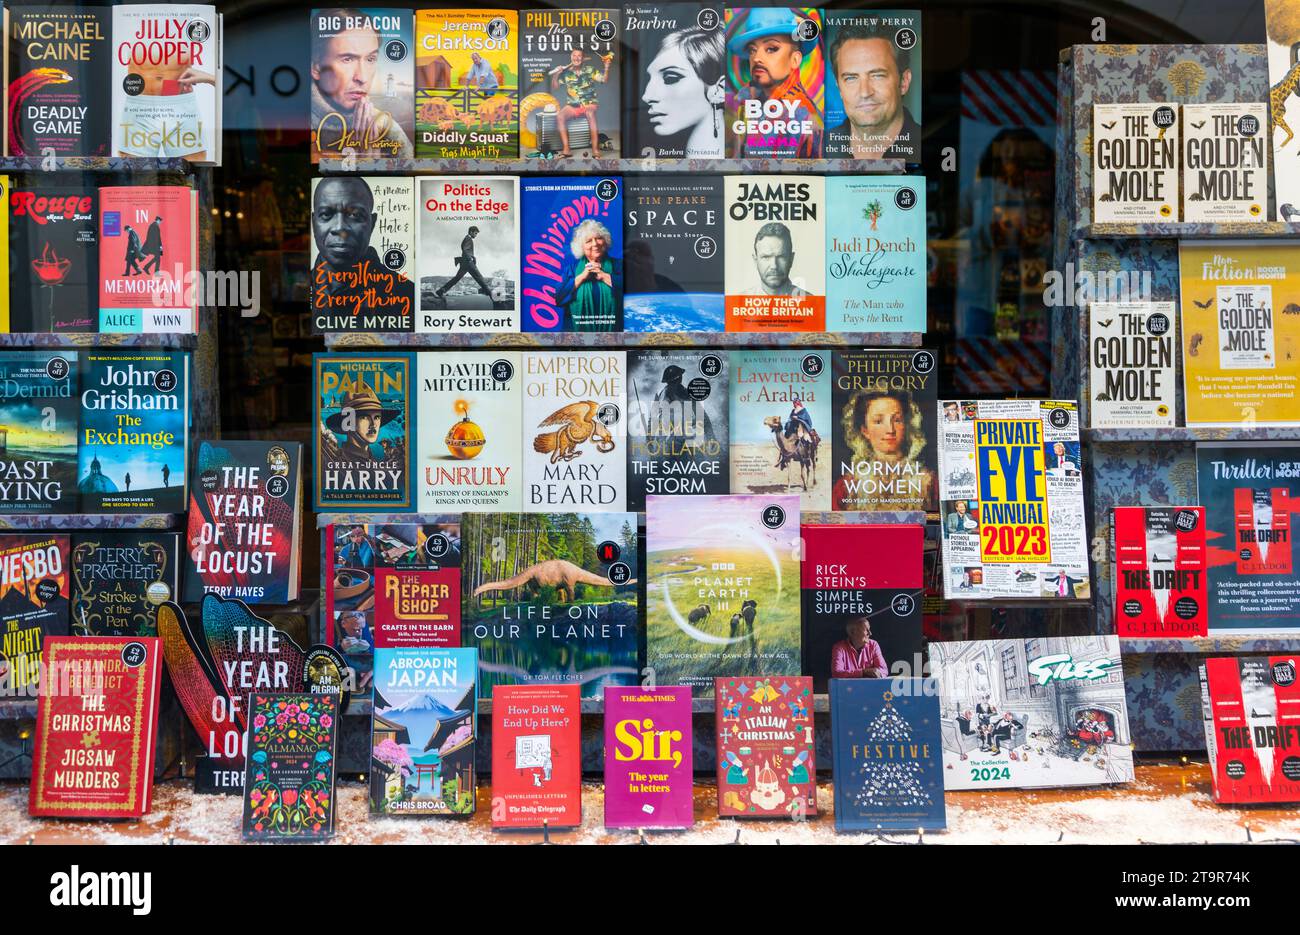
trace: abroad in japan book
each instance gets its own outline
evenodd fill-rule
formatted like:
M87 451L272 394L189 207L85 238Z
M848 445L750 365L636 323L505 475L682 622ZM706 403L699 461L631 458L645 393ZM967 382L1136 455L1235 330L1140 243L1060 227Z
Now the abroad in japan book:
M496 685L492 691L492 828L496 830L578 827L582 818L580 701L578 685L534 684L530 685Z
M1169 427L1175 426L1177 386L1177 314L1174 302L1092 302L1089 306L1089 377L1091 396L1089 402L1090 424L1092 428Z
M72 633L81 636L157 636L157 609L164 602L179 600L180 534L147 530L118 531L96 530L73 533L72 539Z
M1291 803L1300 801L1300 692L1294 656L1238 656L1206 658L1200 667L1201 696L1207 747L1213 780L1214 800L1221 804Z
M786 818L801 820L816 815L816 775L812 679L804 676L728 677L714 679L718 808L719 817Z
M69 635L69 539L67 535L24 535L0 534L0 705L7 699L35 698L41 686L42 649L47 639Z
M245 841L272 841L279 842L325 840L333 836L336 810L335 791L336 769L335 755L339 712L338 695L321 693L266 693L254 691L247 696L248 737L242 836Z
M1114 601L1116 634L1121 637L1182 639L1207 636L1208 593L1205 508L1200 506L1118 506L1114 508L1115 564L1115 590Z
M1159 223L1179 221L1179 136L1178 105L1162 103L1093 104L1092 163L1093 200L1093 222Z
M604 697L605 749L604 782L604 825L610 829L689 829L693 824L692 702L689 687L606 687Z

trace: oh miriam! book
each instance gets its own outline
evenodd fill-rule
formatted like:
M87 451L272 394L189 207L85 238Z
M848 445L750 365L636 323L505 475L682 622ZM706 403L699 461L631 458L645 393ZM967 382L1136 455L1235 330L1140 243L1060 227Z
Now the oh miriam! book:
M244 841L306 841L327 839L333 835L335 811L335 754L339 696L325 693L253 693L248 696L248 747L243 820Z

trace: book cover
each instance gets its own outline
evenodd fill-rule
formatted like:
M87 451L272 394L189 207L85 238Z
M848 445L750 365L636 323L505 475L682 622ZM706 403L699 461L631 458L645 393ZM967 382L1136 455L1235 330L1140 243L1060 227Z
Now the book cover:
M1179 221L1179 104L1153 103L1130 103L1126 104L1093 104L1092 129L1093 222L1157 223Z
M41 686L42 647L48 639L69 635L69 537L65 535L24 535L0 534L0 703L9 698L35 698Z
M606 687L604 695L605 752L604 779L604 825L610 829L689 829L693 824L692 706L690 689L682 687L632 687Z
M414 329L420 333L517 332L519 327L520 228L519 181L517 177L422 177L417 180L417 269L419 280L419 308Z
M946 828L940 706L933 679L836 679L831 682L830 695L834 765L834 813L837 832L942 830Z
M924 525L809 524L802 526L803 544L801 563L803 639L803 672L811 675L816 692L825 694L829 680L917 675L922 672L922 605L924 585Z
M1091 302L1089 306L1089 339L1090 423L1093 428L1131 427L1174 427L1176 418L1177 372L1177 317L1174 302Z
M717 758L718 817L789 818L800 820L816 815L816 775L812 679L804 676L717 677L714 681Z
M500 160L518 158L519 40L519 13L511 9L455 9L451 10L418 10L415 15L415 151L418 158Z
M302 841L325 840L333 836L336 806L335 795L338 698L333 694L275 693L252 692L248 697L248 750L244 797L242 838L246 841Z
M194 192L187 186L138 186L100 189L99 290L98 332L105 333L191 333L197 328L194 279L197 258L195 241Z
M30 177L24 182L11 186L9 200L10 332L93 332L98 321L99 268L97 199L93 187L51 184L38 177Z
M467 513L462 516L462 592L461 599L462 645L478 647L481 684L484 693L501 685L550 683L574 686L584 698L599 699L606 686L635 685L638 679L639 562L635 513Z
M1252 103L1182 104L1183 136L1182 181L1184 222L1268 221L1268 143L1264 138L1268 128L1266 104Z
M577 685L536 684L532 685L498 685L493 688L492 771L492 827L496 830L576 827L581 824L581 742L579 690Z
M410 178L359 176L313 177L312 183L311 307L314 333L361 332L409 332L413 328L415 293L415 181Z
M79 508L76 488L79 422L82 416L78 393L80 378L77 351L26 351L9 351L0 356L0 513L73 513Z
M127 4L112 8L112 69L109 78L112 88L112 153L117 156L182 158L201 164L221 164L221 116L223 84L219 19L214 5L172 4Z
M415 157L415 73L414 18L411 9L313 9L309 29L311 40L311 101L310 108L311 162L343 157L390 159L409 159Z
M190 492L186 542L185 602L198 603L206 593L239 598L250 604L284 604L299 597L299 560L302 477L302 444L293 442L223 440L200 441L195 462L195 481Z
M475 812L477 712L477 652L472 648L380 647L375 650L375 695L371 726L371 752L369 774L370 813L377 815L471 815Z
M609 177L546 177L521 180L522 229L521 248L522 328L523 332L623 332L623 236L622 179Z
M648 496L646 520L646 606L647 662L658 683L687 685L697 695L706 695L715 677L798 675L801 667L801 619L799 585L799 500L793 495L728 495L720 496Z
M838 176L826 179L826 331L925 332L927 300L926 209L924 178L913 177Z
M0 328L5 332L11 331L12 320L10 306L10 199L12 178L8 175L0 174L0 214L5 220L0 226Z
M89 531L74 533L71 540L72 604L71 630L76 636L157 636L157 609L164 601L177 601L179 590L179 533L141 531Z
M314 466L314 501L317 512L335 509L364 509L397 512L415 509L416 502L413 457L415 440L413 426L418 425L417 398L413 391L416 358L408 352L362 355L314 354L315 419L317 426Z
M8 9L8 139L6 155L21 157L40 157L52 151L55 156L104 156L109 154L110 132L110 89L105 80L110 71L112 12L104 7L48 4L31 6L13 6Z
M939 691L944 787L948 790L1090 786L1134 781L1132 739L1126 705L1119 639L1113 635L1072 637L938 642L929 644L930 669Z
M1207 636L1208 594L1205 509L1199 506L1118 506L1114 508L1115 564L1115 589L1114 600L1116 633L1119 637L1180 639Z
M803 511L829 511L831 502L833 418L830 351L788 349L784 350L737 350L730 352L730 491L739 494L798 494Z
M626 509L627 437L626 351L597 351L523 352L524 383L523 387L524 509L529 511L566 510L606 510L621 512Z
M918 10L827 10L823 11L826 54L826 105L824 157L828 159L904 159L909 165L922 162L922 17Z
M419 473L419 508L422 512L474 510L518 511L523 507L522 392L521 354L517 351L466 351L455 353L422 353L418 355L419 396L419 437L423 445L417 466Z
M724 10L727 55L726 138L728 154L733 158L786 158L815 159L823 157L825 70L821 9L793 7L728 8Z
M936 406L938 375L935 352L922 349L854 349L832 351L834 429L832 446L834 483L831 509L843 511L934 511L938 509L936 435Z
M1294 245L1247 241L1179 241L1179 266L1185 419L1187 425L1280 425L1300 423L1300 259L1300 250Z
M623 84L626 100L623 110L624 153L627 158L722 159L727 138L724 119L726 50L723 7L706 5L638 2L623 6Z
M190 418L189 385L190 353L178 351L81 351L80 355L80 443L77 447L78 485L82 513L183 513L187 506L188 427Z
M521 11L519 139L520 155L526 158L566 158L570 156L616 159L621 155L620 115L622 106L619 57L622 40L619 34L620 12L616 9L546 8Z
M1295 659L1291 656L1241 656L1209 658L1199 667L1207 746L1213 780L1214 800L1221 804L1293 803L1300 800L1297 766L1300 761L1300 689L1297 684Z
M728 353L699 350L634 350L628 352L628 425L627 429L628 475L627 509L644 512L647 494L724 494L729 492Z
M625 178L626 275L623 308L625 330L632 332L724 332L724 254L723 185L721 176L657 176Z

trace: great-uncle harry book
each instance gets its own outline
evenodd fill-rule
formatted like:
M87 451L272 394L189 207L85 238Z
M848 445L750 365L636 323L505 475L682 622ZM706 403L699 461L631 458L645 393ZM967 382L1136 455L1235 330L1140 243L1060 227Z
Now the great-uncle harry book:
M42 177L29 177L25 183L11 186L9 201L10 332L94 332L98 321L98 207L94 187L47 183Z
M247 696L248 726L247 771L245 781L242 837L247 841L309 841L333 837L335 814L336 750L339 712L337 694L323 694L254 692Z
M692 705L690 689L678 686L649 687L606 687L604 697L605 761L604 825L610 829L687 829L693 825Z
M189 502L186 550L185 601L198 603L206 593L239 598L250 604L281 604L297 599L299 591L299 556L302 486L301 482L302 444L295 442L219 440L203 440L198 445Z
M925 179L917 177L832 176L826 180L826 330L861 332L925 332L927 288Z
M836 832L942 830L946 828L940 702L932 679L839 678L831 681L830 696L834 766L834 811Z
M498 685L492 689L492 827L497 830L577 827L581 822L581 745L579 689L577 685L536 684L530 685Z
M1293 803L1300 800L1300 693L1294 656L1238 656L1207 658L1200 667L1201 696L1207 749L1213 780L1214 800L1221 804Z
M78 636L157 636L157 609L163 602L179 600L179 533L140 531L89 531L74 533L71 544L72 604L71 631Z
M1115 627L1118 637L1182 639L1207 636L1208 614L1205 509L1199 506L1118 506L1114 508L1115 564Z
M416 46L415 53L415 149L418 158L502 160L518 157L519 13L513 9L418 10L415 15Z
M637 516L625 513L465 513L462 518L462 645L478 647L480 676L484 694L499 685L550 683L576 685L584 698L601 698L605 686L636 685L639 637Z
M1092 109L1093 130L1092 135L1092 221L1097 222L1153 223L1179 221L1179 125L1177 104L1153 103L1125 103L1121 104L1095 104Z
M727 64L726 113L727 153L733 158L818 159L823 156L825 58L822 30L822 11L814 8L784 7L727 8L725 14Z
M81 499L81 511L88 513L183 513L186 508L189 407L189 356L188 352L141 350L137 351L85 351L81 353L81 411L77 484Z
M82 416L78 393L80 375L77 351L7 351L0 359L0 513L71 513L78 509L76 486L79 420Z
M99 302L98 331L106 333L189 333L196 328L195 286L197 194L186 185L102 188L98 192L100 212L99 261Z
M520 157L551 159L576 155L580 157L617 159L621 150L620 116L623 103L620 91L620 12L616 9L559 7L523 10L520 14L521 38L519 48L520 90L519 125Z
M921 13L916 10L829 10L823 10L826 57L826 126L823 156L828 159L901 159L910 164L921 163L922 77Z
M68 635L69 589L69 538L65 535L22 535L0 534L0 704L10 698L34 698L40 688L42 648L47 638Z
M32 755L33 763L28 809L31 816L70 818L127 818L144 816L150 811L163 651L155 637L93 638L62 637L49 640L45 652L46 677L54 685L40 693Z
M812 679L804 676L731 677L714 679L717 763L718 809L719 817L792 818L799 820L816 815L816 775Z
M707 694L717 676L797 675L801 668L799 568L800 511L798 497L786 495L727 495L719 496L648 496L646 520L646 599L647 663L660 683L688 685L697 696Z

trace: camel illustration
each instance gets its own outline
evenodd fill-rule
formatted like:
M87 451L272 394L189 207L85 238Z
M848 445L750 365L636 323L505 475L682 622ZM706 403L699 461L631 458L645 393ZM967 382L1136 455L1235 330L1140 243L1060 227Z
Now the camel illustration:
M792 461L800 465L800 480L803 490L808 490L810 477L815 487L815 476L817 449L817 443L801 442L796 437L786 436L781 418L777 416L770 416L763 419L763 424L772 432L774 441L778 449L778 460L774 466L777 470L786 470Z
M539 453L550 453L550 463L572 460L582 454L578 446L595 438L595 448L602 453L608 453L614 450L615 444L611 434L605 425L593 418L600 406L596 402L588 400L573 403L558 410L539 423L539 427L550 426L560 426L556 430L539 434L534 438L533 449Z
M571 603L575 598L575 588L578 583L594 586L615 587L608 579L588 571L566 560L553 559L536 563L513 577L480 585L473 592L473 596L477 597L486 592L505 591L521 588L526 593L538 594L544 586L555 588L558 603ZM633 579L621 586L636 585L637 579Z

